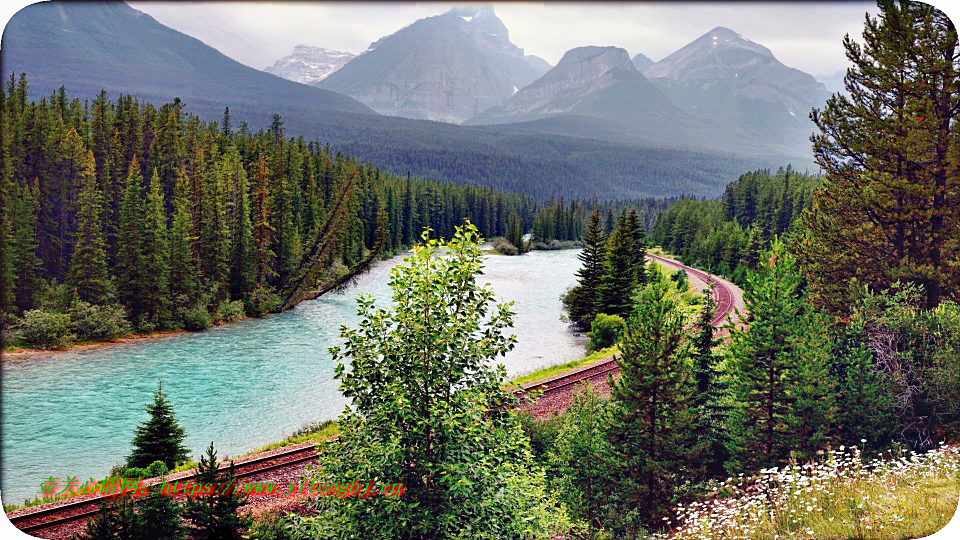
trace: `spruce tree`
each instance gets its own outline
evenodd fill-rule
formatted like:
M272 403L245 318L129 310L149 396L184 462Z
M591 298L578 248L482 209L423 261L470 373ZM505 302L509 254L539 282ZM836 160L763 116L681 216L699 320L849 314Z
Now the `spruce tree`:
M718 367L720 359L713 349L720 342L715 336L715 328L712 322L715 315L716 305L713 294L714 287L711 283L711 287L704 295L704 302L694 326L692 358L692 373L696 391L692 406L697 418L697 432L708 444L709 452L706 464L708 473L712 475L723 474L723 463L728 459L729 455L726 449L727 437L724 425L726 410L723 402L726 389Z
M271 278L274 274L271 263L274 253L271 248L273 241L273 234L274 230L270 223L269 205L269 173L264 156L260 154L256 163L254 174L254 183L252 197L252 208L253 274L256 288L264 288L267 279Z
M142 213L141 202L141 188L142 178L138 161L135 154L127 171L119 213L119 222L117 226L117 252L115 265L118 298L135 320L142 313L143 283L141 272L144 268L141 258L141 217Z
M169 236L169 280L171 301L178 311L191 305L197 288L196 277L196 270L192 248L194 242L196 238L193 231L193 222L191 212L191 206L188 196L187 174L181 168L175 189L174 213Z
M617 227L608 240L600 287L601 305L599 311L611 315L618 315L625 318L629 316L633 308L633 297L637 287L637 272L634 238L626 214L622 213L619 218Z
M793 451L809 452L823 442L833 408L830 396L832 386L827 373L829 345L823 319L802 300L798 289L801 279L794 260L779 240L774 242L762 272L750 276L744 298L749 317L747 328L732 329L727 361L734 401L728 419L729 435L728 448L731 458L726 467L732 471L753 470L783 463Z
M10 291L12 298L12 307L20 312L34 308L40 268L40 262L36 254L38 245L36 238L37 218L40 212L38 200L39 183L35 180L33 186L12 182L14 190L12 194L13 204L9 214L11 236L7 252Z
M161 461L171 470L180 464L188 460L188 449L182 445L185 436L185 432L176 419L172 408L162 390L162 382L153 396L153 403L147 405L146 410L151 418L137 426L132 443L133 451L127 458L128 467L146 468L155 461Z
M629 228L632 234L634 246L634 265L637 278L638 284L642 285L647 282L646 271L646 234L644 226L636 209L632 208L628 214L627 218Z
M141 288L142 294L141 303L145 314L164 327L169 318L169 253L166 215L158 171L154 169L149 185L145 211L143 217L141 232L140 257L139 261L141 266L139 273L142 279Z
M213 443L212 441L205 454L201 456L197 469L197 483L204 485L211 484L223 492L187 499L183 517L190 522L191 537L195 540L243 540L253 520L249 514L241 514L237 511L248 501L246 495L237 488L233 462L221 472L219 468Z
M606 244L600 224L599 210L595 209L590 215L586 230L583 236L584 247L577 258L584 264L577 272L578 283L565 300L567 306L569 318L582 329L589 329L594 318L599 311L600 301L600 287L606 250Z
M87 151L81 174L81 188L78 200L77 230L75 236L74 251L70 261L68 284L78 299L94 304L103 304L107 302L110 291L110 283L108 279L105 243L101 227L100 215L101 209L101 198L94 169L94 160L92 152Z
M631 508L637 508L642 518L649 518L668 505L679 486L698 466L706 441L699 440L694 430L695 418L692 399L695 388L691 378L690 362L691 348L684 329L685 318L670 291L670 284L659 280L645 287L641 293L634 315L629 319L616 361L620 367L620 376L611 383L611 412L607 431L612 449L612 462L621 470L623 479L620 489L625 491Z

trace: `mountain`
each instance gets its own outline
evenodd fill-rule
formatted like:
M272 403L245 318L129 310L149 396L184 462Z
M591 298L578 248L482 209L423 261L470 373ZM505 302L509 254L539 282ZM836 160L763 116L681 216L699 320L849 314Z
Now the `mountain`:
M634 66L637 70L641 71L654 64L652 60L643 54L639 53L633 57L632 62Z
M331 50L320 47L297 45L291 54L276 61L273 66L266 67L263 71L293 81L306 84L321 81L357 56L351 53Z
M825 87L810 75L781 64L768 49L727 28L717 27L670 55L643 70L643 74L668 95L681 108L743 130L767 141L809 149L808 135L815 128L808 118L811 107L822 105L827 96Z
M26 72L33 95L48 95L65 84L74 96L93 97L103 88L114 95L123 92L161 105L178 96L195 111L220 115L228 104L232 110L287 107L291 111L339 111L374 114L372 110L349 97L283 79L240 64L198 40L164 26L151 17L121 2L43 2L26 7L14 15L5 28L2 40L2 76L6 79L10 73Z
M746 134L679 109L666 95L639 72L623 48L589 46L576 48L567 52L555 67L536 81L520 90L504 105L491 108L464 123L468 125L483 125L532 122L525 127L557 134L588 136L613 141L656 146L755 154L762 153L788 155L787 149L771 146ZM545 121L559 116L575 116L577 120Z
M523 50L509 41L509 32L490 6L457 7L444 14L419 20L391 35L374 42L369 49L315 86L348 95L386 115L451 122L461 122L492 106L508 99L521 88L532 82L550 67L543 59L524 55Z

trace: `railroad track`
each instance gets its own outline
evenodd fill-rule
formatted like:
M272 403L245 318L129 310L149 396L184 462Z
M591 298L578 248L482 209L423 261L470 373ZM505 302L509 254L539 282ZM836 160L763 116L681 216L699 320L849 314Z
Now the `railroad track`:
M592 366L529 386L523 389L523 393L540 390L544 394L549 394L561 391L579 383L603 378L608 374L613 374L619 370L615 360L611 359ZM719 326L734 309L735 305L734 295L730 288L706 272L683 265L679 262L654 255L647 254L647 257L670 265L682 267L687 273L696 277L708 284L714 284L713 293L716 306L714 317L711 321L712 325Z
M73 500L61 504L49 503L56 506L37 506L37 510L25 509L22 513L7 517L22 532L31 533L54 528L92 517L99 513L100 503L115 497L115 495L99 495ZM317 455L314 443L310 442L289 447L275 453L234 462L237 481L253 477L272 470L289 467L316 460ZM194 479L198 476L194 470L169 475L165 480L183 482ZM161 482L155 479L143 483L147 486L158 486Z

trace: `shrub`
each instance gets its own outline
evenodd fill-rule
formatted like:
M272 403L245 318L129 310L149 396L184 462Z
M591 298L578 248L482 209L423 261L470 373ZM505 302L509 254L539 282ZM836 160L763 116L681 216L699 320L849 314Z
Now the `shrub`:
M139 478L149 478L153 476L145 469L136 467L130 467L125 470L122 476L125 478L130 478L134 479Z
M243 318L245 314L242 301L238 300L234 301L224 301L219 304L213 317L214 321L218 323L235 321Z
M250 294L249 303L250 311L252 315L259 317L274 311L280 305L280 299L278 295L271 290L264 287L258 287Z
M104 340L114 340L119 337L129 334L131 330L131 323L127 320L124 308L116 304L103 306L95 305L76 299L72 304L68 313L71 321L69 329L82 339L103 341Z
M38 294L38 308L50 312L54 312L65 313L69 308L72 295L69 287L65 284L56 283L56 281L50 282L43 281Z
M146 469L147 477L153 478L154 477L159 477L167 474L169 471L168 467L161 461L157 460L150 464Z
M195 331L206 329L213 325L213 319L206 307L200 304L198 304L192 307L182 310L181 317L185 329Z
M250 529L250 538L256 538L260 540L285 540L294 538L290 519L279 512L274 510L265 513L260 519L253 523Z
M36 309L25 312L19 321L17 327L22 339L30 344L45 348L59 349L68 347L75 340L76 336L70 332L71 321L69 315Z
M596 315L591 325L591 332L586 333L590 340L589 350L594 351L610 347L619 341L623 334L626 324L622 317L615 315L608 315L601 313Z
M511 243L505 239L501 237L494 240L493 245L494 249L501 254L510 256L517 255L520 253L518 248Z

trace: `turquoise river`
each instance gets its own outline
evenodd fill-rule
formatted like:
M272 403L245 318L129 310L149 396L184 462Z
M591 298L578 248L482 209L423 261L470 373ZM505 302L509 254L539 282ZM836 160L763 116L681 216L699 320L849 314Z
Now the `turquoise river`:
M5 358L2 365L2 414L0 425L2 452L0 487L4 504L17 503L38 493L40 483L48 477L78 477L81 484L91 477L101 478L127 455L135 426L146 419L145 407L160 380L187 435L186 443L195 458L213 440L221 457L240 454L285 437L308 423L336 418L346 404L333 377L334 365L327 348L337 343L340 325L356 325L356 296L360 293L374 294L378 305L390 302L389 269L402 259L398 257L381 263L345 291L306 302L285 313L233 323L202 332L175 335L87 350L45 354L19 359ZM502 361L511 375L582 357L582 338L575 336L561 319L560 295L575 282L578 250L535 251L520 257L487 256L484 273L477 281L490 284L498 298L514 302L516 346Z

